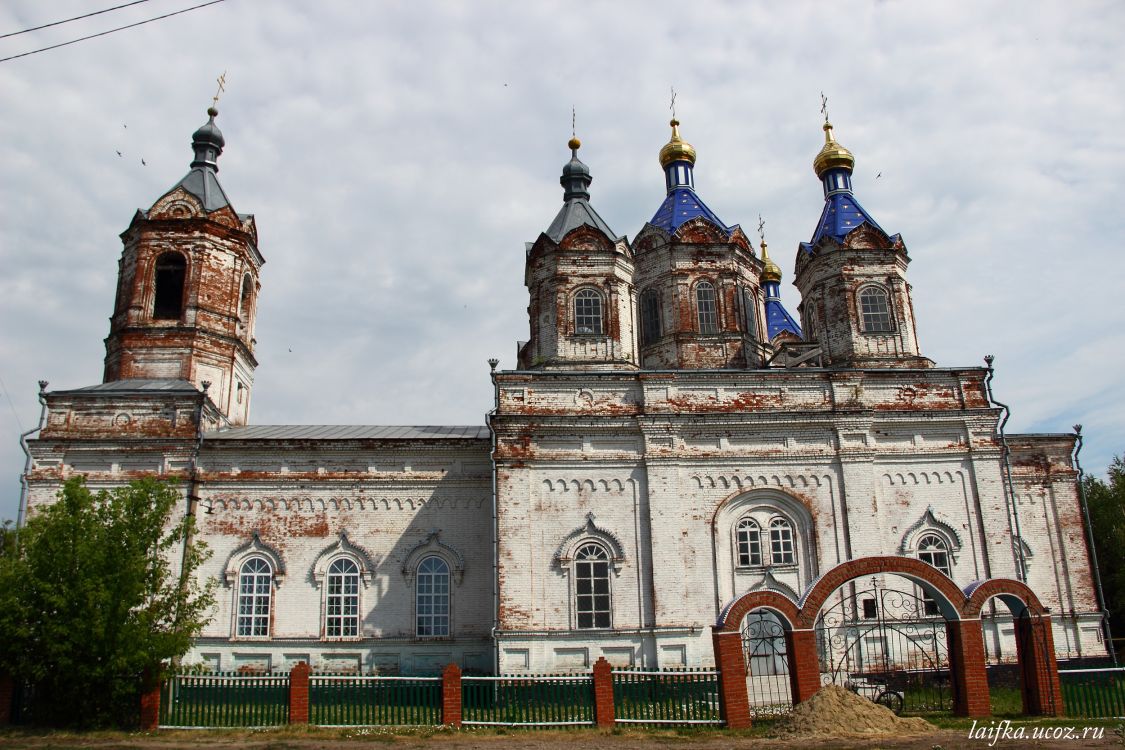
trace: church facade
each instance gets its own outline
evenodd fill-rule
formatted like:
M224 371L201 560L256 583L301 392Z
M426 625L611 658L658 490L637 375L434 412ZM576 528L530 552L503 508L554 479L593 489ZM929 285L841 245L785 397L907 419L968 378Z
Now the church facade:
M255 360L255 322L262 264L254 216L236 213L216 176L225 139L211 116L193 136L191 171L126 228L102 384L41 393L47 412L26 474L28 511L52 502L63 480L80 473L97 489L151 474L179 478L185 505L213 554L200 573L218 580L215 614L187 658L219 670L284 670L303 660L324 671L432 673L451 662L479 672L587 670L597 658L646 669L713 665L711 628L725 608L747 592L768 590L796 603L826 571L857 557L894 556L923 560L964 589L991 577L1024 581L1051 612L1059 659L1106 654L1073 463L1074 434L1004 435L1005 409L991 399L989 366L939 367L920 353L903 237L886 232L858 201L850 183L855 160L827 124L813 167L825 193L814 234L796 248L795 279L802 300L795 317L780 302L781 268L736 225L727 225L707 207L695 185L696 152L672 121L672 136L659 155L668 195L632 241L615 233L590 203L591 175L575 138L561 176L564 204L546 230L525 248L530 337L519 345L517 370L492 370L496 400L484 426L253 425L249 419ZM991 609L981 616L986 651L996 662L1014 658L1014 622L1007 610ZM938 616L939 604L923 591L924 615Z

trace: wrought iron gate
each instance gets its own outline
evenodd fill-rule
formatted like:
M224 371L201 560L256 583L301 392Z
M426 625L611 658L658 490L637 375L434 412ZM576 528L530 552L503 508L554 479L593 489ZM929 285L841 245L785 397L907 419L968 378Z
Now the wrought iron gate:
M746 668L747 690L751 712L757 716L787 713L792 709L789 666L784 629L778 617L766 610L755 610L746 615L741 628L743 650Z
M819 653L822 684L837 684L893 709L916 713L950 710L953 698L945 621L938 611L936 603L914 587L896 588L881 585L873 578L869 588L859 590L855 581L836 593L838 602L821 610L815 628Z

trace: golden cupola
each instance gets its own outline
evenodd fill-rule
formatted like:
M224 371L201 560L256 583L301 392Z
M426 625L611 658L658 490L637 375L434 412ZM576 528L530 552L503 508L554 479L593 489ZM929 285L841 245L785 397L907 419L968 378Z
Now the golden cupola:
M659 154L659 158L662 168L666 168L675 161L685 161L694 166L696 159L696 152L693 146L682 139L679 132L679 121L673 118L670 122L672 129L672 134L669 142L662 147Z
M851 152L835 140L831 123L826 121L823 127L825 134L825 144L815 158L813 164L817 176L822 179L828 170L840 168L845 169L850 173L854 169L855 159Z
M782 278L782 270L769 256L766 242L763 239L760 246L762 253L763 271L761 277L762 281L767 282L780 282Z

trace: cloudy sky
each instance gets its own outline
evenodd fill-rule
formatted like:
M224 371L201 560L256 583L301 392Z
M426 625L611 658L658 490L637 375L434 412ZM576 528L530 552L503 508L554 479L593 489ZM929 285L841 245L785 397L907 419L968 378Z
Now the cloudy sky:
M910 270L922 352L944 366L977 365L988 352L997 355L996 396L1012 405L1014 430L1060 432L1081 421L1087 434L1086 466L1099 473L1125 446L1125 263L1121 260L1125 6L1120 3L860 2L496 2L231 0L72 46L0 63L0 381L0 518L15 518L22 461L17 434L37 424L36 380L64 390L100 382L122 232L137 207L148 207L189 169L191 132L202 123L219 73L228 75L218 121L228 141L219 176L237 211L256 214L263 256L253 423L480 424L491 401L487 358L514 368L516 340L528 338L522 249L550 223L562 200L558 181L575 106L583 159L593 171L593 203L617 233L635 236L664 197L657 152L667 138L669 88L675 86L683 134L698 149L697 190L724 222L752 228L763 215L771 248L786 272L785 301L794 312L799 299L789 283L797 244L811 236L823 199L810 164L822 142L819 93L825 91L838 138L857 155L856 192L885 229L903 234L913 260ZM189 7L202 0L152 0L126 9L0 41L1 58ZM0 8L1 34L112 6L113 0L7 0Z

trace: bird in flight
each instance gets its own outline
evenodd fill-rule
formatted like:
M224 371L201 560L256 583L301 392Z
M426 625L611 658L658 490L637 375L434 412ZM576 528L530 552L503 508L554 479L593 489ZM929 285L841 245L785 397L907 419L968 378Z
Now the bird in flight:
M120 157L123 157L122 152L118 151L120 150L115 150L117 155Z
M141 162L143 166L147 166L147 164L144 159L145 158L141 158Z
M876 175L875 179L879 179L881 176L881 172L880 172Z

